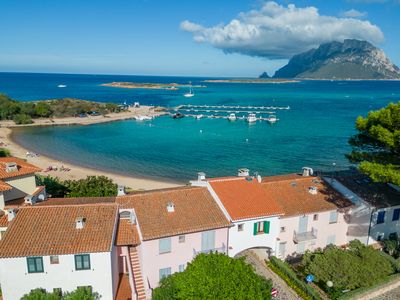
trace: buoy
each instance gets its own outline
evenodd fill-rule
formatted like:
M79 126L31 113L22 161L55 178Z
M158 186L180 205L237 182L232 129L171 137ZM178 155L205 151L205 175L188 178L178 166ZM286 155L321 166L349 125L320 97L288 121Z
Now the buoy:
M201 133L204 131L200 130L200 134Z

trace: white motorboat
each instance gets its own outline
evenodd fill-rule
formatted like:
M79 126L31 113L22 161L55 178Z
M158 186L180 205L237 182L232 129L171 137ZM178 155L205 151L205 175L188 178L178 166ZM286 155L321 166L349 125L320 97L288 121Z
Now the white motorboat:
M266 120L270 123L274 123L278 121L278 118L274 115L270 115Z
M189 85L189 92L184 94L183 96L188 98L191 97L195 96L194 91L193 91L191 83Z
M233 113L232 113L228 116L228 120L231 121L236 121L237 118L235 114Z
M247 122L249 123L253 123L257 121L257 118L255 114L251 113L250 113L246 119Z
M204 115L202 114L197 115L195 117L196 119L200 119L204 117Z
M66 85L62 84L61 84L56 87L61 88L63 88L68 87Z
M140 116L135 116L134 119L138 121L152 120L152 117L143 115L138 115Z

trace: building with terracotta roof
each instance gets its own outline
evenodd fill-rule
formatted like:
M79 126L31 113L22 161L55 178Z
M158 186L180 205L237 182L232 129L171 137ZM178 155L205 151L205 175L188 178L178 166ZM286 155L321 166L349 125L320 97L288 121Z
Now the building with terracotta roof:
M228 237L228 229L231 224L219 207L207 189L203 187L183 187L181 188L166 189L147 192L142 192L132 195L117 197L117 202L121 209L130 209L134 211L137 222L138 235L141 241L140 245L130 250L133 264L134 278L138 278L138 290L143 291L147 298L151 298L152 289L158 286L160 280L164 277L176 272L183 271L188 263L199 253L207 253L211 251L227 253ZM132 234L126 234L124 238L121 233L121 239L132 238Z
M322 179L316 176L310 176L306 171L305 174L290 174L283 176L275 176L265 177L261 185L269 196L275 199L282 208L283 214L280 219L279 233L276 252L276 256L283 258L291 257L303 254L307 249L312 251L318 248L325 248L328 244L345 245L348 241L347 232L349 226L345 218L350 212L353 204L342 195L332 188Z
M279 230L279 218L284 213L279 203L264 190L261 183L261 176L255 178L248 176L248 171L239 170L239 177L233 177L206 179L203 173L199 174L198 180L190 183L194 186L204 186L208 189L222 210L233 225L229 229L229 245L228 254L232 257L247 249L254 248L260 248L267 249L271 255L275 251Z
M46 196L46 192L44 187L36 187L35 173L41 171L41 169L18 158L12 157L0 157L0 210L4 210L10 207L17 207L24 204L44 200Z
M33 206L21 207L16 215L11 221L3 238L0 242L0 275L2 291L4 299L19 299L25 294L36 288L43 288L49 291L56 289L62 289L62 291L71 291L80 286L90 286L105 299L113 299L116 294L119 277L117 261L118 251L114 244L117 229L118 215L118 204L110 204L55 206Z

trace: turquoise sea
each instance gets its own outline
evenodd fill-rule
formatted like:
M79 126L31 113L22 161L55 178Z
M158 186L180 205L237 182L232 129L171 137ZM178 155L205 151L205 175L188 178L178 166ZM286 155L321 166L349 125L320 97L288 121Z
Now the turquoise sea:
M32 150L63 161L124 174L182 181L194 178L197 171L204 171L209 176L225 176L235 174L238 168L246 167L263 175L297 172L304 166L310 166L317 170L332 170L332 164L336 162L336 169L349 166L344 156L349 150L347 140L354 132L354 122L358 116L400 100L400 81L304 81L296 83L274 84L204 83L205 78L95 75L0 73L0 92L22 101L70 97L99 101L121 103L125 101L172 107L182 104L252 106L290 106L290 110L275 110L279 121L273 125L260 121L254 124L249 124L243 121L230 122L225 119L197 119L191 118L173 119L167 116L144 122L138 122L133 120L87 126L78 126L31 128L15 130L14 140ZM100 86L101 84L115 81L152 82L174 82L186 84L190 81L195 85L204 85L208 87L195 89L196 96L190 99L183 97L184 90L173 91L124 89ZM64 88L57 88L61 84L68 86Z

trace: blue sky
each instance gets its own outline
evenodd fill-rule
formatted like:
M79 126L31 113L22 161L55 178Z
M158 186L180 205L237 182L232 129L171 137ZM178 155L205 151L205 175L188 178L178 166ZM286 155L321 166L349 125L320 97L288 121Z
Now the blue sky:
M221 0L215 1L167 0L36 0L0 0L0 71L121 74L215 76L256 76L265 70L271 74L286 62L292 54L336 38L356 37L370 40L383 49L394 63L400 66L400 46L398 32L400 13L400 0L349 0L325 1L321 0L281 1L269 2L257 0Z

